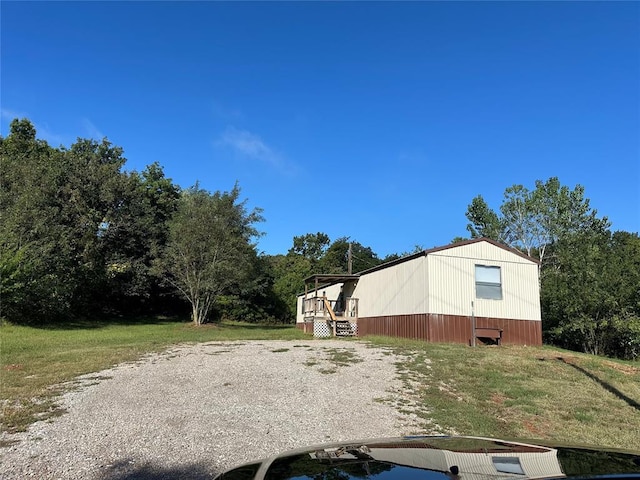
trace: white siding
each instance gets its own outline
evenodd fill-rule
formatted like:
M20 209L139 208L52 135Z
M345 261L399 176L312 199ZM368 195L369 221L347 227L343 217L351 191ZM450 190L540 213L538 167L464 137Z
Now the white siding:
M299 295L297 298L296 309L296 323L304 323L304 316L303 312L304 298L305 298L304 293L303 295Z
M378 448L372 447L370 455L378 461L393 463L418 468L426 468L444 471L448 471L450 467L447 461L444 450L425 448L411 448L410 443L404 448ZM430 478L426 474L424 478Z
M457 465L461 472L473 472L468 477L487 478L492 478L507 477L508 475L497 471L493 462L493 457L505 457L518 458L523 471L526 474L521 478L539 478L562 477L563 473L557 457L557 451L549 448L549 451L536 453L515 453L511 452L501 453L461 453L444 450L446 461L448 465ZM465 474L460 475L465 478Z
M476 316L522 320L540 320L540 310L538 278L538 267L535 262L485 241L443 249L363 275L357 281L352 296L359 299L359 317L370 317L426 313L468 316L472 313L471 301L474 301L474 312ZM501 271L502 300L476 299L475 284L475 265L499 266ZM343 284L337 284L319 289L319 296L324 290L329 300L336 300ZM297 322L303 322L302 305L303 295L298 297Z
M442 249L435 252L429 255L436 254L442 256L461 257L479 259L491 259L499 261L514 262L520 262L535 265L537 265L535 261L530 260L504 248L499 247L486 241L480 241L474 243Z
M352 296L359 299L359 317L366 317L423 313L428 312L426 274L426 264L425 257L420 257L364 275L359 279Z
M434 252L428 255L429 291L429 299L430 313L471 316L472 310L473 301L475 316L524 320L540 320L540 311L538 277L538 268L536 263L484 241L473 244ZM475 283L475 265L499 266L501 272L502 300L495 300L476 298Z
M517 458L525 475L521 478L538 478L563 477L563 472L557 458L557 450L541 447L539 452L528 452L482 453L458 452L449 450L423 449L411 448L408 444L406 448L371 448L371 456L377 460L418 468L426 468L448 472L453 464L459 467L462 478L498 478L505 477L509 475L497 471L493 459L503 457Z

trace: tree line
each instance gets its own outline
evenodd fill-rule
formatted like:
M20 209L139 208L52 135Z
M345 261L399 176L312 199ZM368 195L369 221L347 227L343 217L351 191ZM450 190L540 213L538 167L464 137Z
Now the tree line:
M50 323L94 315L165 313L182 312L189 307L196 325L224 314L257 321L284 319L285 308L273 291L273 280L266 260L257 254L255 243L258 233L255 227L262 219L259 211L247 211L237 184L230 191L210 193L196 185L184 190L167 178L159 164L153 163L140 172L126 172L122 149L104 140L79 139L69 148L55 148L36 138L36 131L30 121L16 119L11 123L9 136L0 139L0 293L2 317L13 322L30 323Z
M610 223L606 217L599 217L584 194L584 188L578 185L572 189L561 184L558 178L553 177L545 181L536 181L533 191L520 184L505 188L503 199L498 211L491 209L481 195L476 196L469 205L466 214L468 221L467 230L472 238L487 237L517 249L539 260L543 331L546 342L578 351L625 358L637 358L640 354L640 239L637 233L610 230Z
M323 232L295 236L287 254L267 255L258 253L259 225L263 220L260 209L249 210L237 184L228 191L207 192L197 184L185 190L171 181L158 163L149 164L142 172L126 171L123 150L105 140L79 139L68 148L51 146L37 138L35 129L28 119L14 120L6 138L0 137L0 317L13 322L46 324L99 315L183 314L188 311L194 324L225 318L257 322L292 322L295 317L295 297L303 288L303 279L315 273L348 273L348 250L354 274L421 249L379 257L371 248L344 236L333 241ZM608 220L592 209L581 185L571 189L553 178L536 182L533 191L519 184L506 189L498 212L491 209L481 195L473 198L466 212L469 238L487 237L516 248L540 260L541 299L545 340L575 350L631 358L640 356L640 240L637 233L611 232Z
M351 243L354 271L360 271L382 262L371 249L343 237L332 242L322 233L294 237L292 247L286 255L265 255L258 252L256 242L261 234L257 227L263 220L260 209L248 210L237 183L228 191L207 192L197 184L184 190L166 177L159 163L149 164L142 172L126 171L123 150L106 140L79 139L68 148L56 148L37 138L34 126L28 119L15 119L6 138L0 137L0 316L13 323L48 324L99 315L182 314L188 310L195 325L224 318L256 322L290 322L295 320L295 297L303 287L303 279L315 272L347 272L346 253Z

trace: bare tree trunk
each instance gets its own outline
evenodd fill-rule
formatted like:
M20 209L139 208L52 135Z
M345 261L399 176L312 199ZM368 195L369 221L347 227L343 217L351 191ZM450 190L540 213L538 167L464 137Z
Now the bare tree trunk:
M192 318L194 325L198 326L201 323L200 318L198 306L198 302L199 301L196 300L192 301Z

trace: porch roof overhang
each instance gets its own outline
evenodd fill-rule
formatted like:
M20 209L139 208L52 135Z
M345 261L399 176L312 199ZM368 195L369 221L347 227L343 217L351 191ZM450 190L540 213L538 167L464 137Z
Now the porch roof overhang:
M307 291L307 286L312 285L316 291L320 286L327 286L335 284L352 280L356 280L361 276L358 274L314 274L304 279L305 289L305 294Z
M356 280L361 276L357 274L314 274L304 279L305 285L310 283L315 284L316 282L324 284L331 283L331 284L351 280Z

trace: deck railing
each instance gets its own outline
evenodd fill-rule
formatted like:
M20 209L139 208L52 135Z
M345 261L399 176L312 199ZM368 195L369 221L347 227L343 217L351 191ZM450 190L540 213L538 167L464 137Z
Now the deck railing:
M330 313L325 302L326 299L331 308L338 318L351 319L355 320L358 316L358 298L350 297L342 304L336 300L329 300L321 296L315 296L304 299L304 318L309 320L314 319L330 319Z

